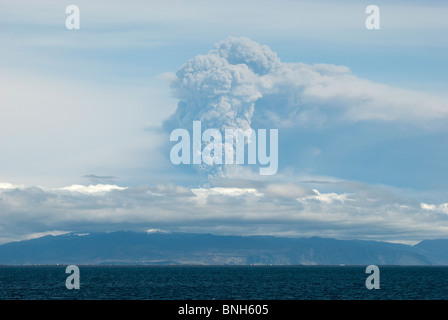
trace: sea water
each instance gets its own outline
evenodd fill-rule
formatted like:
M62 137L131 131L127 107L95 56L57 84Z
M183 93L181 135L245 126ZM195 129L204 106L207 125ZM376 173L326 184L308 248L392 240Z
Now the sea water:
M380 289L366 289L366 266L79 266L80 274L80 289L67 290L66 280L69 275L65 273L65 266L1 266L0 271L0 299L50 300L57 299L110 300L238 300L394 300L402 299L407 300L419 299L443 300L448 298L448 267L418 266L380 266Z

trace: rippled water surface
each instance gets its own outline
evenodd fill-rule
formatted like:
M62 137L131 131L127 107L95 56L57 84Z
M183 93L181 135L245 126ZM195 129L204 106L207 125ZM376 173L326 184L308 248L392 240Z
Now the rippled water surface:
M321 266L290 266L286 267L274 266L234 266L230 267L210 266L80 266L80 290L68 290L64 284L69 275L65 273L65 266L38 266L14 267L2 266L0 270L0 299L81 299L85 300L144 299L183 300L187 299L216 300L243 299L282 300L329 299L333 300L358 299L444 299L448 299L448 267L410 267L380 266L380 289L368 290L365 285L366 277L365 266L337 266L333 267Z

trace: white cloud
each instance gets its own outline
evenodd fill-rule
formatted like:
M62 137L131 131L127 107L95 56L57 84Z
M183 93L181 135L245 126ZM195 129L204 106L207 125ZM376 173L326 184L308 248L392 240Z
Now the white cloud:
M157 228L155 229L148 229L145 231L149 234L158 233L166 233L168 232L161 229L157 229Z
M115 185L99 184L97 185L91 185L87 186L79 185L73 185L66 187L61 188L56 190L75 192L86 194L101 194L115 190L124 190L128 188L126 187L120 187Z
M314 191L315 195L303 197L301 198L297 198L298 202L305 203L310 200L314 200L330 204L336 201L344 203L346 201L350 201L351 199L350 198L351 194L347 193L340 194L334 193L327 193L321 194L318 190L314 189L313 188L313 193Z
M444 203L439 205L423 203L424 202L420 203L420 206L423 210L441 212L447 214L448 214L448 203Z
M55 236L66 234L70 233L70 231L54 230L50 231L40 232L29 234L22 240L27 240L32 239L39 238L50 235Z
M0 182L0 191L3 190L8 190L12 189L23 188L23 186L15 185L14 185L10 183L4 182Z
M257 189L251 188L229 188L215 187L213 188L202 188L192 189L192 191L195 195L199 197L211 195L219 195L235 197L246 195L250 195L261 196L263 195L256 190Z
M234 198L237 197L260 197L264 195L257 190L253 188L232 188L214 187L212 188L196 188L191 190L196 196L195 200L198 204L202 205L206 204L209 197L218 197L221 199L224 197Z

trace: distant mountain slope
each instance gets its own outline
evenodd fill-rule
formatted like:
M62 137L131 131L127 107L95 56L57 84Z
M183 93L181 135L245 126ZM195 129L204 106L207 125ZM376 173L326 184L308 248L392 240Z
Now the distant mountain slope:
M437 239L435 240L424 240L414 246L420 253L426 256L435 264L439 264L448 265L448 239Z
M208 234L112 232L113 233L93 233L86 235L68 234L57 236L51 236L0 245L0 264L90 264L197 264L212 265L255 264L292 265L367 265L371 264L384 265L426 265L448 260L446 259L431 260L439 255L432 253L430 257L426 255L431 250L405 245L371 241L349 240L339 240L324 238L295 238L264 236L221 236Z

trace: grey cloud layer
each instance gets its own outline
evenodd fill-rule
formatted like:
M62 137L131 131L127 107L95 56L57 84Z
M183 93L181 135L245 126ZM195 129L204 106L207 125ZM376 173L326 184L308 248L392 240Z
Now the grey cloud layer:
M398 196L388 189L367 187L346 188L344 192L332 192L320 191L306 184L286 183L260 183L255 187L234 187L190 188L174 185L143 186L125 188L112 185L74 186L58 189L26 188L9 185L0 190L0 212L2 240L25 237L30 234L47 232L52 230L67 231L115 230L124 229L159 228L171 230L252 234L260 233L297 235L301 236L316 235L331 237L383 239L388 240L418 240L429 237L443 236L448 230L448 217L447 204L425 204ZM334 188L337 184L330 183Z

